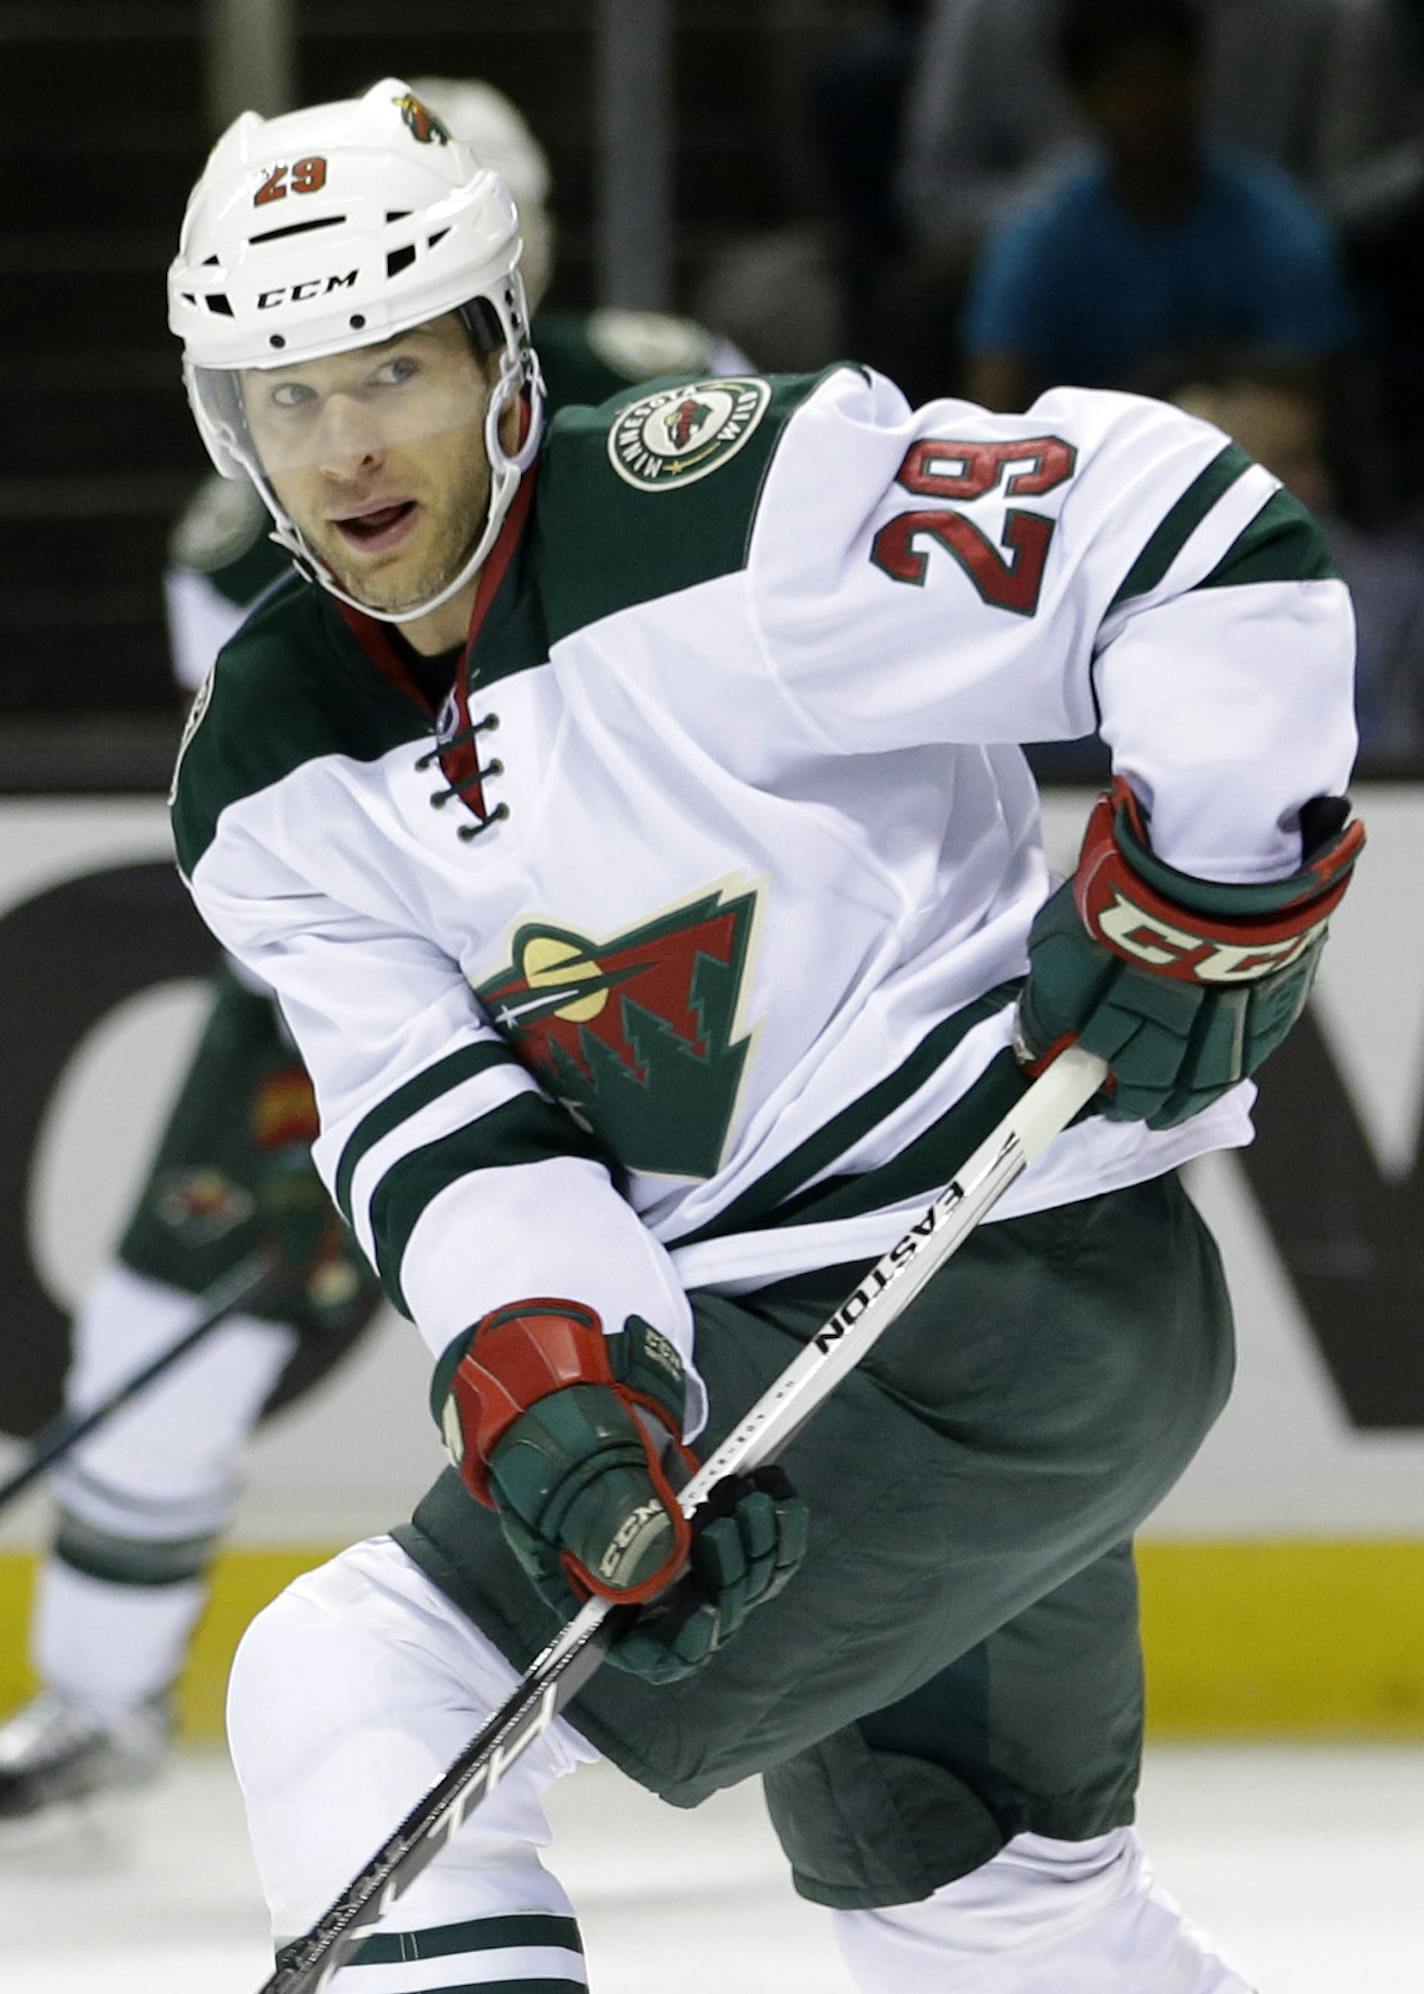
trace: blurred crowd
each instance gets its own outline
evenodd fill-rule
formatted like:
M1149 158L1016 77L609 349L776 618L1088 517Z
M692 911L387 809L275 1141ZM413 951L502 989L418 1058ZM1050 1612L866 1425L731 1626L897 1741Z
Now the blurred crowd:
M884 368L915 398L958 393L1001 410L1021 410L1054 383L1120 388L1173 400L1216 423L1318 512L1357 605L1362 763L1377 772L1424 767L1424 293L1416 274L1424 235L1424 0L890 0L880 24L825 52L810 82L809 119L828 215L826 278L842 349ZM770 321L741 331L748 350L777 349L790 331Z

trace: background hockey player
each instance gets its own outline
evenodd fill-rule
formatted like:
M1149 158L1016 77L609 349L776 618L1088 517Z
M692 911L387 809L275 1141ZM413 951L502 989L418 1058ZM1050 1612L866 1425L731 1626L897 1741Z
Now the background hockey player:
M1231 1325L1215 1249L1173 1174L1188 1158L1249 1139L1250 1074L1297 1016L1361 838L1340 798L1352 755L1350 607L1304 510L1218 432L1150 401L1061 389L1016 418L945 400L913 413L890 383L848 365L814 378L677 377L543 425L512 203L395 78L354 102L232 127L193 194L169 288L197 422L219 469L251 478L310 578L281 585L223 654L195 705L174 785L178 858L213 931L278 996L316 1085L321 1175L435 1362L432 1402L454 1462L408 1524L296 1582L249 1630L233 1672L229 1732L278 1941L302 1932L478 1727L583 1589L653 1605L570 1710L514 1768L335 1982L382 1994L407 1986L577 1987L585 1978L573 1908L541 1859L543 1786L600 1752L679 1806L759 1772L799 1890L831 1908L854 1981L877 1994L1242 1994L1247 1984L1158 1890L1130 1827L1143 1712L1131 1535L1189 1461L1229 1389ZM678 1445L715 1444L1027 1084L1021 1066L1076 1039L1110 1061L1113 1084L1016 1187L759 1483L733 1485L691 1542L668 1486ZM1072 882L1052 890L1020 740L1077 737L1097 722L1115 764ZM304 227L274 240L262 200L277 185Z
M68 1402L89 1404L181 1334L199 1294L263 1243L278 1247L283 1276L105 1432L75 1452L56 1479L60 1501L55 1538L40 1581L31 1644L44 1691L0 1726L0 1820L145 1780L163 1763L172 1724L171 1691L207 1593L209 1566L237 1499L243 1444L275 1393L285 1400L331 1368L371 1319L381 1291L309 1163L316 1122L309 1083L267 992L232 963L217 978L214 1007L116 1256L89 1292L75 1322ZM417 86L423 100L498 171L518 201L527 280L551 406L603 399L631 382L668 371L720 372L746 365L741 355L691 322L643 312L537 310L552 276L556 242L547 159L517 109L484 82L432 79ZM290 555L270 539L271 517L252 485L211 475L178 525L166 588L176 677L191 695L261 593L290 569Z

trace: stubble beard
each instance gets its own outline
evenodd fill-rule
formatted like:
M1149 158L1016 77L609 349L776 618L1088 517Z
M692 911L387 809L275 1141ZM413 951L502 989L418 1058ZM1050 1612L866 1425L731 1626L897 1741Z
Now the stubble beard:
M372 608L389 612L414 611L429 602L454 580L483 533L490 497L490 475L483 456L483 425L473 429L452 478L453 496L438 512L424 505L417 533L427 543L422 550L399 550L399 557L373 570L347 564L335 528L320 550L344 592Z

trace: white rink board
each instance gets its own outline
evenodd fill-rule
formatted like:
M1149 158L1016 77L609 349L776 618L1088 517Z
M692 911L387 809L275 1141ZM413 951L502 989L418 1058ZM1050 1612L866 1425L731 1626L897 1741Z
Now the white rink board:
M1424 1431L1364 1433L1351 1430L1237 1161L1214 1158L1194 1172L1194 1189L1223 1245L1241 1328L1241 1362L1234 1401L1192 1469L1149 1527L1157 1535L1225 1537L1424 1536ZM103 1260L134 1191L203 1017L203 986L191 978L163 978L91 1021L48 1100L30 1174L26 1223L33 1262L54 1302L67 1307ZM256 1444L236 1538L252 1545L348 1541L399 1519L442 1461L425 1403L428 1362L412 1330L389 1314L330 1386L275 1421ZM1424 1092L1424 926L1418 918L1418 854L1424 850L1424 793L1398 785L1362 793L1371 847L1336 922L1315 1002L1382 1171L1400 1176L1414 1156ZM62 880L171 855L165 813L160 799L0 799L0 918ZM1046 805L1047 842L1057 864L1070 867L1088 797L1060 791ZM38 1542L44 1511L37 1497L8 1518L0 1543ZM20 1448L0 1435L0 1476L20 1458ZM45 963L34 963L36 1002L43 1002ZM7 1126L5 1142L31 1139Z

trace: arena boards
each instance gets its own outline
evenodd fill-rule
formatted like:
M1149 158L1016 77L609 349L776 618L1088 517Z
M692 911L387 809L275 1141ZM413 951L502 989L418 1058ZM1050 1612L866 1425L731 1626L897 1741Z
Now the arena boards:
M1340 915L1310 1014L1268 1068L1256 1146L1196 1168L1192 1187L1221 1240L1236 1300L1241 1357L1235 1398L1192 1469L1144 1532L1140 1556L1156 1734L1424 1736L1424 1294L1418 1243L1424 1224L1424 930L1398 917L1411 904L1424 837L1424 791L1380 785L1357 793L1371 844ZM19 1461L21 1442L54 1408L65 1359L65 1313L112 1241L203 1015L203 980L213 952L171 867L164 809L157 797L0 798L0 1084L6 1104L0 1159L0 1258L13 1363L0 1434L0 1476ZM440 1461L423 1405L423 1356L411 1334L385 1317L336 1378L271 1424L254 1448L251 1481L184 1689L190 1727L216 1729L230 1648L249 1617L288 1577L342 1544L400 1518ZM24 1609L45 1508L37 1497L20 1506L0 1534L0 1708L22 1692ZM1046 799L1046 834L1056 863L1070 863L1088 796L1061 790Z

